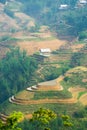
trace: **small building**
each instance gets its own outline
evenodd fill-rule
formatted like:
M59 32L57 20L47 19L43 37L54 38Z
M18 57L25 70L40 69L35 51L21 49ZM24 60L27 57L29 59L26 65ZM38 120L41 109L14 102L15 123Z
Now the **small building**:
M85 5L83 4L87 4L87 0L80 0L79 3Z
M61 10L63 10L68 9L68 5L66 4L61 4L59 8Z
M51 52L50 48L46 48L44 49L40 49L40 55L47 56L45 57L50 56Z

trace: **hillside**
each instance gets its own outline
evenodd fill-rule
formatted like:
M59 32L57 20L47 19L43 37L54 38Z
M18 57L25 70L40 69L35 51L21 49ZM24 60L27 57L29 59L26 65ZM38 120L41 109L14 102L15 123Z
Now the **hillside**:
M87 25L86 20L87 20L85 16L86 16L87 8L86 9L87 4L83 5L80 4L78 0L57 0L59 1L54 0L54 2L51 0L50 2L49 0L45 1L41 1L37 0L34 2L33 0L29 1L19 0L6 0L2 1L2 0L0 2L0 41L8 40L10 46L17 43L17 45L21 46L22 49L23 47L26 49L28 45L27 46L28 42L26 41L32 41L35 37L36 39L34 40L40 41L40 39L41 37L43 41L44 36L48 38L48 37L54 37L70 41L78 39L78 35L79 37L83 37L83 33L85 36L83 39L85 38L86 40L86 33ZM29 49L33 51L29 53L32 54L36 49L38 52L39 48L44 47L44 45L43 45L40 47L39 43L36 43L33 49ZM49 45L49 46L45 44L46 47L51 47L52 50L59 48L60 45L58 46L55 45L55 47ZM65 4L69 6L65 9L60 9L60 6ZM54 44L62 44L62 42L55 39L52 43L57 42ZM4 51L5 50L1 55L2 58L4 54L5 56L5 51L8 50L9 49L3 46ZM49 32L52 32L51 36L50 36ZM48 44L50 40L47 40ZM30 44L35 44L31 42ZM43 30L42 28L44 28L44 32ZM79 22L78 20L79 18Z
M48 108L56 112L59 118L52 123L47 125L50 129L48 130L58 130L56 129L65 130L86 130L87 124L87 62L87 0L84 4L79 0L44 0L46 1L40 0L0 0L0 118L5 122L9 114L14 111L19 111L23 112L24 116L24 121L19 124L23 130L36 130L36 126L29 121L25 120L31 118L34 111L36 111L40 108ZM63 122L59 116L64 114L65 115L69 115L71 119L70 120L73 125L71 126L63 126Z
M22 12L20 8L22 8L19 6L22 6L21 3L17 2L13 1L15 2L9 2L6 4L1 4L0 2L0 18L1 16L0 22L1 26L0 27L1 30L0 31L1 32L2 31L3 32L2 35L0 32L0 35L1 37L3 34L6 35L7 35L6 32L9 33L8 35L18 31L24 30L26 28L30 29L29 28L29 27L34 26L34 19Z
M79 77L81 77L81 81L86 83L87 86L86 79L84 79L84 75L86 75L87 69L86 67L77 67L72 69L68 71L67 71L65 75L55 79L56 80L52 80L45 82L38 83L38 84L27 88L26 90L21 91L15 95L14 95L11 97L4 103L2 105L0 108L3 113L6 114L6 115L15 110L18 111L22 111L24 114L26 119L27 118L31 118L33 112L40 107L50 108L56 111L57 113L57 109L60 113L67 110L67 113L71 115L76 111L79 111L80 107L81 109L83 104L85 107L87 104L87 99L86 101L87 95L87 88L85 88L81 85L83 84L77 80L76 79L77 74L79 73ZM71 77L73 80L73 87L72 84L69 84L69 80L68 79ZM66 77L68 77L68 78L66 82ZM54 106L55 104L55 108ZM76 76L73 76L74 75Z
M78 66L80 67L76 67L68 71L65 75L64 81L68 84L66 85L71 85L73 87L77 87L75 86L79 87L78 86L86 88L87 86L86 78L87 76L87 68L82 66Z
M87 8L87 4L81 4L79 0L61 0L48 1L50 0L44 1L38 1L40 0L33 1L35 0L27 1L27 2L23 0L5 0L3 1L5 2L1 1L0 6L0 15L3 16L4 19L1 18L2 31L4 31L4 29L3 25L7 27L5 27L5 32L7 29L7 31L12 33L17 31L24 30L28 31L30 30L34 31L33 30L31 27L31 26L35 26L36 28L34 29L38 29L41 25L46 25L50 27L51 31L56 32L58 36L66 36L70 35L76 37L77 37L79 33L86 30L87 28L86 20L87 20L85 16L86 16ZM61 5L66 5L68 6L64 9L60 9ZM11 25L9 25L8 21L9 19L9 21ZM78 20L79 18L79 22Z

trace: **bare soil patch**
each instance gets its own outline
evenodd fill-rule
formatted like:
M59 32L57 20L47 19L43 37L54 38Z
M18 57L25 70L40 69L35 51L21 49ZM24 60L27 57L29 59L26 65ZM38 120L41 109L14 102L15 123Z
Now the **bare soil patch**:
M53 91L57 90L58 91L63 90L63 88L60 84L60 80L61 82L63 80L63 76L60 76L60 77L54 80L49 81L40 83L38 85L38 91L44 91L53 90Z
M84 44L75 44L77 45L73 44L71 47L71 48L73 52L77 52L86 45Z
M83 79L82 82L85 83L87 82L87 79Z
M61 87L59 83L58 85L52 86L48 86L44 85L40 86L38 91L57 91L55 90L59 91L62 90L62 85Z
M27 50L28 54L32 54L39 51L41 48L50 48L52 51L60 48L60 46L64 45L65 43L66 45L66 41L58 40L59 39L55 39L51 40L39 41L22 41L17 43L18 46L23 50L23 49Z
M2 24L2 28L0 29L6 30L11 29L9 28L14 27L18 29L19 28L15 20L10 17L3 12L3 13L0 14L0 23Z
M32 114L25 114L24 117L26 119L31 119L32 118Z

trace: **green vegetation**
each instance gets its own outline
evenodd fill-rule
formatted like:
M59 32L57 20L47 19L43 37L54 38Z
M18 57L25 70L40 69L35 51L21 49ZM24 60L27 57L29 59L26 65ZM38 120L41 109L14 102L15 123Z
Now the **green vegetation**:
M30 92L26 90L22 90L24 91L21 91L16 94L15 95L16 98L25 99L27 99L28 100L33 98L34 94L34 92Z
M23 120L23 114L20 112L14 112L7 117L6 123L2 123L4 122L0 121L0 130L23 130L27 129L32 130L52 130L56 129L61 130L65 130L67 129L74 130L72 129L77 130L86 130L86 126L87 126L86 122L87 116L87 107L83 107L78 110L73 111L72 115L70 115L66 112L59 113L61 112L57 109L57 113L54 111L50 109L46 108L43 108L41 107L39 108L35 111L34 111L32 115L33 115L31 119L25 120Z
M31 120L30 121L35 124L36 124L35 128L37 129L35 130L40 130L38 129L43 130L47 130L45 129L51 130L45 126L47 126L47 124L48 124L52 121L50 120L54 120L57 116L54 112L48 109L46 109L40 108L39 110L33 113L33 116Z
M15 110L17 111L21 111L25 114L34 113L32 121L28 120L22 121L17 129L17 125L18 121L15 117L14 119L15 115L8 118L8 122L6 126L0 121L0 130L22 130L20 129L27 130L43 130L41 129L48 130L87 130L87 107L83 107L81 103L71 104L54 104L56 103L50 104L24 105L20 105L12 104L7 101L8 97L16 94L21 91L27 87L38 83L38 82L50 80L54 79L60 76L60 75L64 75L65 77L61 84L64 86L64 90L59 92L55 91L38 92L36 91L34 95L29 95L31 99L45 99L46 97L50 99L53 98L70 98L71 94L67 90L70 86L74 87L78 86L87 88L87 72L86 68L80 69L77 71L76 69L72 71L67 71L71 68L79 66L87 66L87 46L86 42L87 38L87 5L82 7L78 6L78 0L45 0L47 1L39 0L31 0L27 1L23 0L17 0L14 2L8 2L9 4L4 8L4 12L8 15L13 19L15 19L15 14L14 16L15 11L21 11L35 18L35 27L27 28L23 25L20 25L20 30L24 29L22 30L33 33L37 32L39 33L40 26L44 24L49 26L51 31L55 33L56 31L56 35L61 38L65 36L71 38L68 36L78 37L79 43L78 41L74 43L68 44L62 48L53 52L54 55L58 55L58 59L54 61L41 61L40 63L32 57L27 55L25 51L20 51L20 48L13 49L9 46L9 51L0 62L0 104L0 112L5 114L9 114ZM7 35L1 37L0 40L1 44L6 45L2 43L5 42L22 41L40 41L51 40L55 38L55 37L44 38L40 38L37 34L35 38L27 38L26 36L18 39ZM55 112L57 114L57 118L52 121L47 119L49 118L48 113L48 108ZM81 44L84 43L84 47L77 52L73 53L72 44ZM68 4L68 8L65 10L59 10L60 4ZM45 117L43 113L41 114L43 115L41 118L39 113L43 112L40 108L45 108ZM83 94L87 93L86 91L78 93L78 100ZM13 33L18 30L12 27L9 32ZM7 0L1 0L0 2L5 3ZM40 67L38 70L38 64L39 63ZM20 21L18 18L16 21ZM1 24L1 27L5 25ZM71 47L68 50L68 46ZM37 118L38 114L40 118ZM46 121L49 123L43 123ZM18 1L21 2L22 3L18 3ZM13 126L10 125L13 124Z
M8 100L6 101L2 104L1 103L0 109L1 113L3 113L7 115L14 111L20 111L24 113L25 114L32 113L37 110L41 107L44 108L48 108L56 112L57 114L58 112L61 113L66 112L70 115L72 115L72 113L80 108L82 106L79 104L67 104L57 103L59 104L55 103L51 104L50 103L46 104L37 104L23 105L19 105L10 103Z
M13 13L13 10L18 11L20 11L22 7L22 4L20 2L16 1L14 1L10 2L12 1L8 2L6 6L5 5L5 9L6 9L10 11L12 10Z
M87 39L87 31L84 31L80 33L79 36L79 40L82 40Z
M34 112L36 116L38 115L39 117L40 108L47 110L48 108L53 111L54 111L55 115L56 113L57 115L56 119L49 122L49 124L43 126L43 127L50 128L50 130L54 130L54 129L56 130L58 128L60 130L65 130L67 129L74 130L72 129L79 130L80 128L84 130L86 129L87 109L87 107L84 107L79 104L66 104L68 105L64 104L48 104L32 105L26 106L26 107L22 105L23 106L19 105L11 104L11 105L16 106L11 108L11 106L8 108L5 104L4 104L7 109L9 109L10 108L10 113L15 109L17 111L22 111L26 114L30 113L29 112L34 114ZM18 127L22 128L22 130L28 129L31 130L35 130L37 126L38 128L42 126L41 124L43 123L39 122L38 123L39 119L44 119L40 121L44 121L45 120L45 116L43 116L45 115L41 116L41 118L34 118L33 122L29 120L25 120L18 125ZM46 120L47 118L49 116L46 116Z
M71 98L72 97L71 93L68 92L70 91L64 90L62 91L58 92L60 91L48 91L38 92L40 91L36 92L35 92L34 96L34 100L43 99L47 98L48 99L54 99L52 98L56 99L60 99L58 98L62 99L67 98Z
M5 0L0 0L1 3L5 3L7 1Z
M52 36L45 38L43 38L39 37L36 33L36 35L37 36L30 38L27 36L25 36L17 38L9 36L10 35L3 36L0 38L0 42L7 42L5 41L10 42L16 41L14 42L19 41L33 41L38 42L43 41L47 41L51 40L49 41L56 39L54 38L56 37ZM15 30L14 28L10 30L12 33L16 32L16 28ZM34 33L34 35L35 35L35 34Z
M6 36L2 36L0 39L0 42L7 41L10 39L11 39L11 37L7 35Z
M85 46L78 52L73 53L73 55L71 57L70 63L70 67L73 67L71 68L78 66L86 66L87 64L86 60L87 62L87 44L85 44Z
M26 53L26 51L21 52L19 48L15 48L17 49L11 49L11 51L7 53L5 58L3 58L0 62L0 90L2 93L0 95L0 103L7 99L10 96L27 87L30 82L32 78L32 76L34 73L37 67L37 63L33 58L29 57Z
M5 13L12 18L14 18L14 11L20 11L22 7L22 4L16 1L12 1L11 3L11 1L6 4L8 5L5 5L4 10Z
M27 37L26 39L26 37L22 38L24 37L20 38L13 38L16 39L19 41L34 41L38 42L43 41L54 40L56 38L54 37L42 38L38 37L40 36L36 36L32 38Z
M86 10L87 8L85 7L83 8L78 8L71 11L71 10L68 11L64 13L62 17L62 22L63 20L66 21L61 23L62 25L63 26L59 29L62 29L64 27L66 33L68 36L70 32L70 35L73 35L78 36L79 33L86 30L87 29L86 18L85 19L86 14ZM64 34L64 31L63 32Z
M13 42L20 41L20 39L12 37L8 35L5 35L0 38L0 42L3 42L1 43L5 42L9 42L8 45L8 46L12 46L12 44ZM13 28L11 31L14 30L15 31ZM1 45L6 46L4 44ZM10 42L11 44L9 44Z
M63 75L69 68L68 65L62 66L61 67L56 67L51 65L51 66L49 62L45 64L48 64L48 66L44 66L41 71L40 71L44 80L46 81L48 80L51 80L59 77L60 75ZM50 66L49 65L50 65Z
M77 52L73 54L71 58L70 66L73 68L74 67L82 65L81 64L80 60L83 56L84 55L80 52Z
M55 129L62 130L66 130L68 128L69 129L70 127L70 130L73 130L73 126L72 128L73 124L71 118L67 115L58 115L58 117L55 117L57 118L49 122L49 124L43 126L46 128L44 128L41 126L42 130L44 130L42 129L47 130L55 130L53 129L57 130ZM22 129L24 130L29 128L29 130L34 130L36 128L38 128L36 126L38 125L36 123L38 122L33 122L35 123L31 124L31 122L30 122L26 120L27 121L24 121L22 125ZM65 117L66 118L64 121L63 117ZM39 126L38 129L35 130L40 130L41 130L41 129L39 129ZM69 118L68 120L67 118L68 116ZM44 117L43 116L43 118L44 118ZM21 125L21 124L20 123L20 125Z
M7 8L5 8L4 11L7 15L13 18L14 18L14 14L13 11L12 11Z
M65 83L69 86L73 86L74 87L78 86L87 88L87 82L85 81L87 76L87 68L83 67L77 67L71 70L72 71L67 72L64 79Z
M47 122L50 117L50 115L48 119L48 109L41 108L33 113L33 117L32 119L28 121L26 120L19 125L20 126L21 126L23 130L27 129L32 130L36 129L36 130L40 128L40 130L42 129L47 130L48 130L49 127L49 130L67 130L65 129L74 130L72 129L76 130L80 130L80 128L84 130L86 130L86 122L85 118L87 117L87 107L83 108L81 108L81 109L77 111L77 110L73 112L73 114L71 116L66 113L67 112L61 113L58 111L56 118L51 121L51 119L48 124L44 124L46 122L47 123L46 120ZM53 115L57 113L55 111L55 113L51 111L53 110L49 110L50 113L54 113ZM43 127L43 123L44 125Z
M86 122L87 116L87 107L83 108L82 108L77 111L77 110L73 112L73 114L72 115L68 115L67 112L61 113L60 113L58 108L58 112L56 118L51 121L51 119L48 124L44 124L44 127L43 124L44 123L50 118L50 115L48 119L48 110L48 109L41 108L36 111L33 113L33 117L32 119L28 121L29 120L26 120L19 125L20 126L21 126L23 130L27 129L31 130L35 130L36 128L36 130L40 128L40 130L41 130L41 128L45 130L68 130L66 129L71 130L86 130L86 126L87 126ZM54 113L53 115L57 113L55 112L54 112L51 110L49 110L50 113ZM41 111L42 110L44 111ZM34 121L31 121L32 120Z
M23 130L21 128L17 127L18 123L21 122L22 118L23 120L23 114L20 112L14 112L10 114L7 118L5 123L3 123L0 119L0 130L16 130L14 129L19 130Z
M87 30L87 22L86 24L87 18L86 19L87 11L87 5L80 7L78 3L78 0L53 0L55 1L49 0L44 1L36 0L37 1L32 0L28 1L22 0L18 0L16 1L8 2L8 4L6 5L4 10L5 12L6 13L13 18L15 17L14 15L15 11L19 11L24 13L28 15L33 17L34 18L36 22L36 26L35 27L31 27L31 29L27 28L25 29L32 31L30 32L34 32L38 31L41 25L48 25L52 31L57 33L59 37L65 36L69 36L69 35L77 37L77 36L84 37L82 36L81 36L83 32ZM65 10L60 10L59 7L63 4L67 4L68 6L69 7ZM2 1L2 0L0 2L5 3L6 1L7 0ZM25 27L21 28L24 29L24 28Z
M87 22L86 24L87 18L86 19L87 11L87 7L85 6L82 7L84 8L78 7L78 0L53 0L55 1L49 0L44 1L36 0L37 1L32 0L28 1L22 0L16 0L18 1L7 2L9 3L5 6L4 11L6 13L13 18L15 18L14 14L16 10L17 11L22 12L28 15L33 17L34 18L36 22L36 26L34 27L24 29L24 25L22 29L29 31L34 32L38 31L41 25L48 25L52 31L57 33L59 37L64 36L69 36L67 35L77 36L82 32L86 30L87 30ZM60 10L59 8L61 4L67 4L68 6L69 7L65 10ZM0 2L4 3L7 1L5 0L1 0ZM76 7L78 8L75 8Z
M79 92L77 100L78 98L79 100L81 96L87 93L87 91L83 91L85 92Z

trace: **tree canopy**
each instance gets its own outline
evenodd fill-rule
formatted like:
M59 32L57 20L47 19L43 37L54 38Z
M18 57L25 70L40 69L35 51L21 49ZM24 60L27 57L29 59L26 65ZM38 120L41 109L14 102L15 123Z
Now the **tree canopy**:
M23 119L23 114L20 112L14 112L10 114L7 118L6 122L4 124L0 119L0 130L23 130L21 128L17 127L18 123L22 121Z
M45 129L49 130L47 129L51 130L48 128L46 128L46 125L50 123L50 121L54 120L57 116L56 113L55 114L52 110L41 108L40 109L33 113L33 116L31 120L29 121L33 122L37 122L37 126L36 129L39 130L37 129L47 130Z
M4 101L6 99L10 96L27 87L27 85L29 85L31 79L37 67L37 63L34 59L27 55L26 51L20 51L20 49L18 48L14 48L16 49L11 49L6 55L0 62L0 102Z

